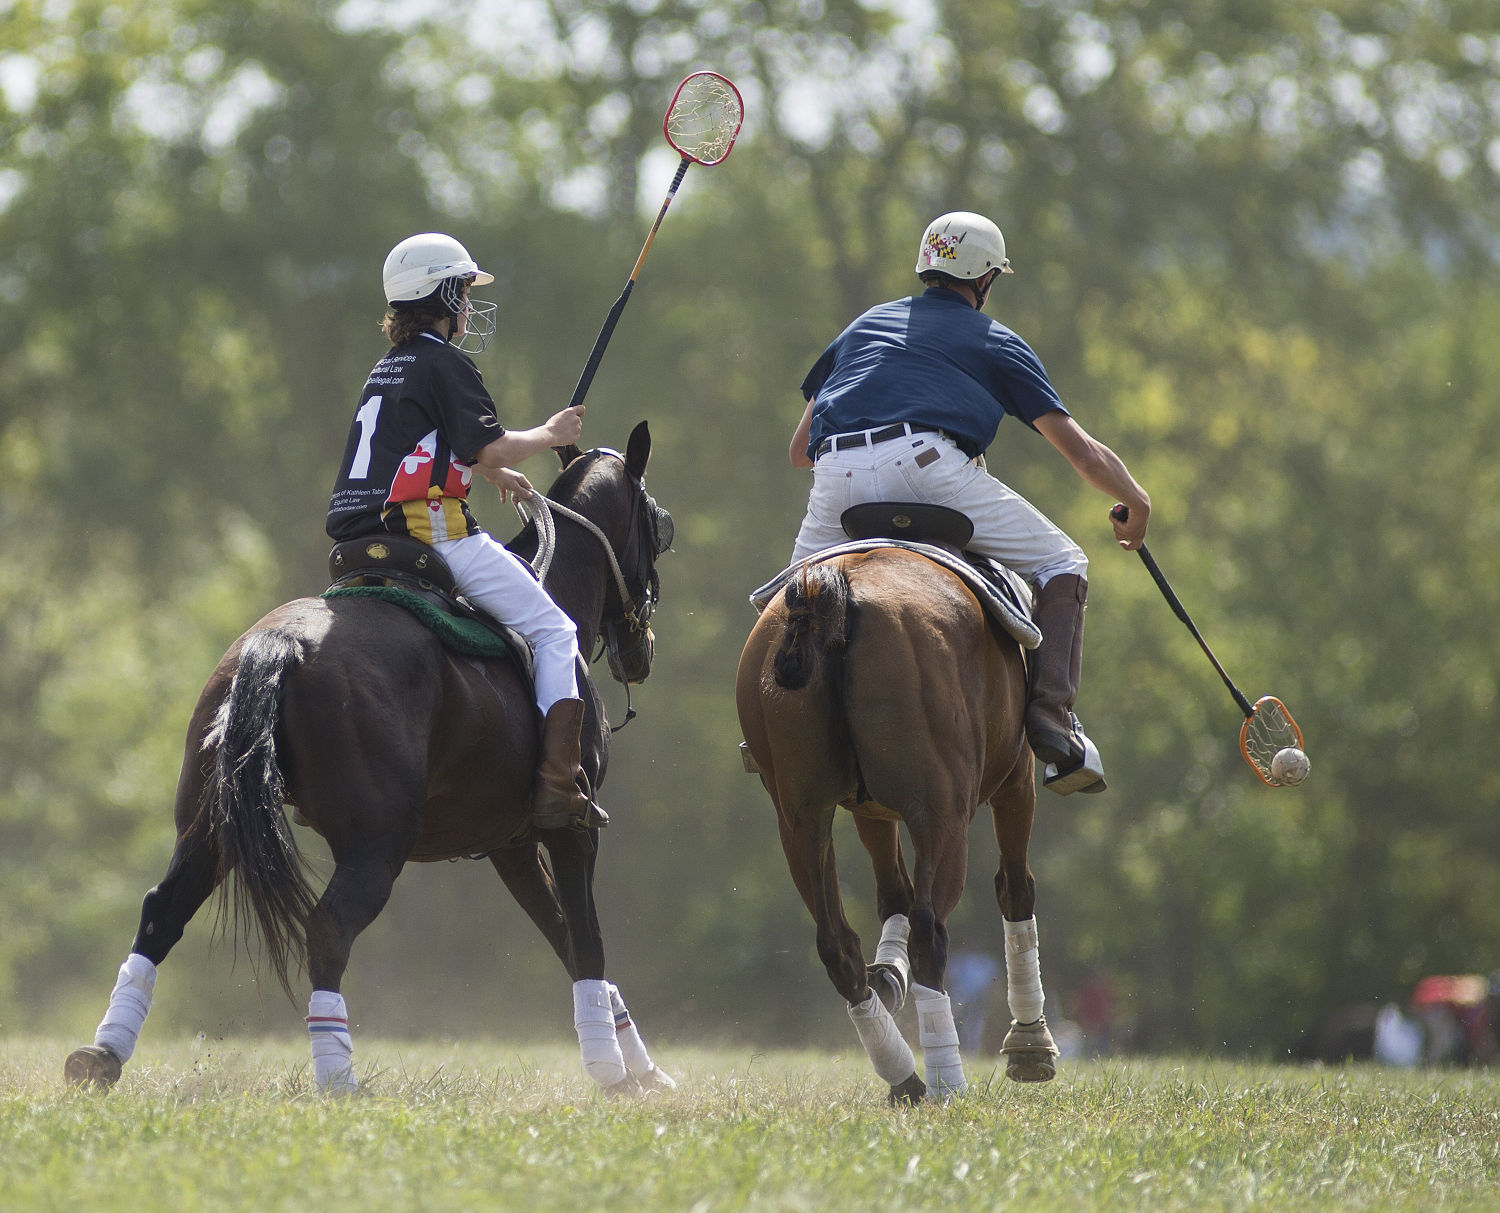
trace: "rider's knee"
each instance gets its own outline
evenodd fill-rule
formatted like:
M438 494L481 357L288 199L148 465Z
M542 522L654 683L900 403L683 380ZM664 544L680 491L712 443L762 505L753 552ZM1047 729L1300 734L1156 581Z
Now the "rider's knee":
M1075 545L1063 551L1036 570L1032 578L1037 589L1041 588L1049 581L1058 576L1073 574L1087 580L1088 559L1082 550Z

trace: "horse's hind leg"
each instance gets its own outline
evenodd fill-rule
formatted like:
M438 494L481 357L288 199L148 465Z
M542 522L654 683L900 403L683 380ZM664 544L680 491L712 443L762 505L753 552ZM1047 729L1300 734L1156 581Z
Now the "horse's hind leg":
M186 926L219 882L218 859L213 847L191 826L179 837L165 877L144 896L138 929L130 953L122 965L105 1014L96 1031L94 1044L74 1051L65 1061L64 1076L69 1085L108 1089L121 1075L123 1064L131 1059L152 1001L158 966L181 938Z
M814 919L818 952L834 985L847 1002L850 1018L878 1076L889 1084L891 1104L920 1102L926 1088L915 1072L915 1058L901 1034L889 1009L869 984L859 939L844 915L832 842L832 809L805 813L794 823L778 804L778 826L791 877Z
M1007 1077L1018 1082L1046 1082L1055 1076L1058 1051L1044 1018L1045 997L1041 981L1035 907L1035 881L1027 859L1035 796L1030 764L1024 764L1025 786L1005 786L991 801L1001 863L995 879L996 898L1003 915L1008 1003L1013 1021L1002 1044Z
M897 822L854 814L858 837L870 857L876 885L876 907L882 931L873 962L867 966L867 977L892 1012L898 1012L904 1004L910 987L909 939L910 929L909 917L914 898L913 886L903 860Z
M403 862L388 852L335 856L335 872L307 920L308 972L312 987L307 1019L316 1090L338 1095L352 1094L358 1087L352 1060L352 1038L348 1028L348 1012L340 987L355 938L376 918L387 902Z
M930 1094L944 1099L962 1092L967 1087L951 1000L943 985L948 953L947 919L957 904L965 884L968 853L966 829L970 816L965 811L936 821L931 813L910 816L916 858L911 938L913 986L927 1084ZM962 803L962 794L949 796L947 803Z
M551 945L571 977L576 979L566 921L555 883L535 844L498 849L490 855L491 862L511 893ZM617 987L606 982L617 1040L625 1067L631 1077L645 1090L675 1089L676 1081L654 1063Z

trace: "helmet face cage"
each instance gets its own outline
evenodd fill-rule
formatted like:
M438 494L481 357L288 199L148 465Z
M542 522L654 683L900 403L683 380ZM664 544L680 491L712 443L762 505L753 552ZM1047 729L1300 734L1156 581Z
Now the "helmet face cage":
M409 237L397 244L387 256L382 272L386 300L394 310L422 303L436 306L453 321L455 331L461 319L465 332L449 337L453 344L467 352L482 352L495 332L496 304L475 302L467 298L467 288L494 282L493 275L481 269L457 240L447 234L428 232Z
M484 351L496 330L497 303L470 300L466 290L474 280L473 274L446 278L434 293L437 299L456 324L462 318L464 332L451 339L454 345L465 352L476 353Z

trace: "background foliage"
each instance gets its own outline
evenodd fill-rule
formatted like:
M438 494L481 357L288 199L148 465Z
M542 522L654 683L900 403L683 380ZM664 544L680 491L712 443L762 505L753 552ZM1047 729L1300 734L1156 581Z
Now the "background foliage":
M1091 972L1111 975L1143 1047L1275 1054L1328 1009L1403 996L1422 973L1500 969L1500 778L1492 764L1500 585L1500 289L1500 15L1487 2L1200 0L548 0L420 5L372 0L0 0L0 477L0 1028L57 1021L88 1032L131 934L141 893L164 872L182 730L197 690L226 644L278 601L323 588L325 498L364 373L380 353L378 264L391 243L418 229L452 230L496 276L503 330L481 364L506 421L530 425L564 403L671 176L659 119L677 79L708 64L740 83L750 117L731 160L688 175L591 394L586 440L616 447L641 417L653 423L652 489L677 518L654 672L611 770L601 891L613 974L656 1034L815 1043L844 1036L758 782L740 772L730 686L752 613L743 595L785 562L808 483L784 461L805 368L855 311L913 288L910 254L925 220L946 209L984 210L1004 227L1016 268L989 308L1037 347L1074 414L1124 458L1154 497L1152 548L1241 687L1285 699L1307 732L1315 775L1296 793L1259 788L1235 752L1238 713L1135 559L1112 548L1104 501L1022 427L1003 426L990 465L1068 529L1094 558L1083 714L1110 767L1108 796L1043 800L1033 855L1049 990L1062 1001ZM389 909L360 943L346 988L357 1018L392 1033L557 1032L566 1022L566 977L483 864L408 869ZM207 912L164 975L157 1017L209 1032L296 1022L246 965L210 948ZM955 946L998 951L993 841L976 825L971 894L951 923ZM866 878L855 853L844 864L856 928L874 938ZM515 519L485 500L483 520L507 537Z

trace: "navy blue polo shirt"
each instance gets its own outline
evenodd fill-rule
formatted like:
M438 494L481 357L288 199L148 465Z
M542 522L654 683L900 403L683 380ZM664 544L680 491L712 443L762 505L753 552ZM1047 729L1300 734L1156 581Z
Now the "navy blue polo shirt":
M800 385L805 399L814 400L808 457L814 457L819 442L831 435L878 428L902 421L937 428L952 436L969 455L977 455L988 449L1005 414L1009 413L1029 425L1049 410L1067 413L1039 358L1017 334L972 307L962 295L942 287L929 287L922 295L882 303L859 316L827 347Z

